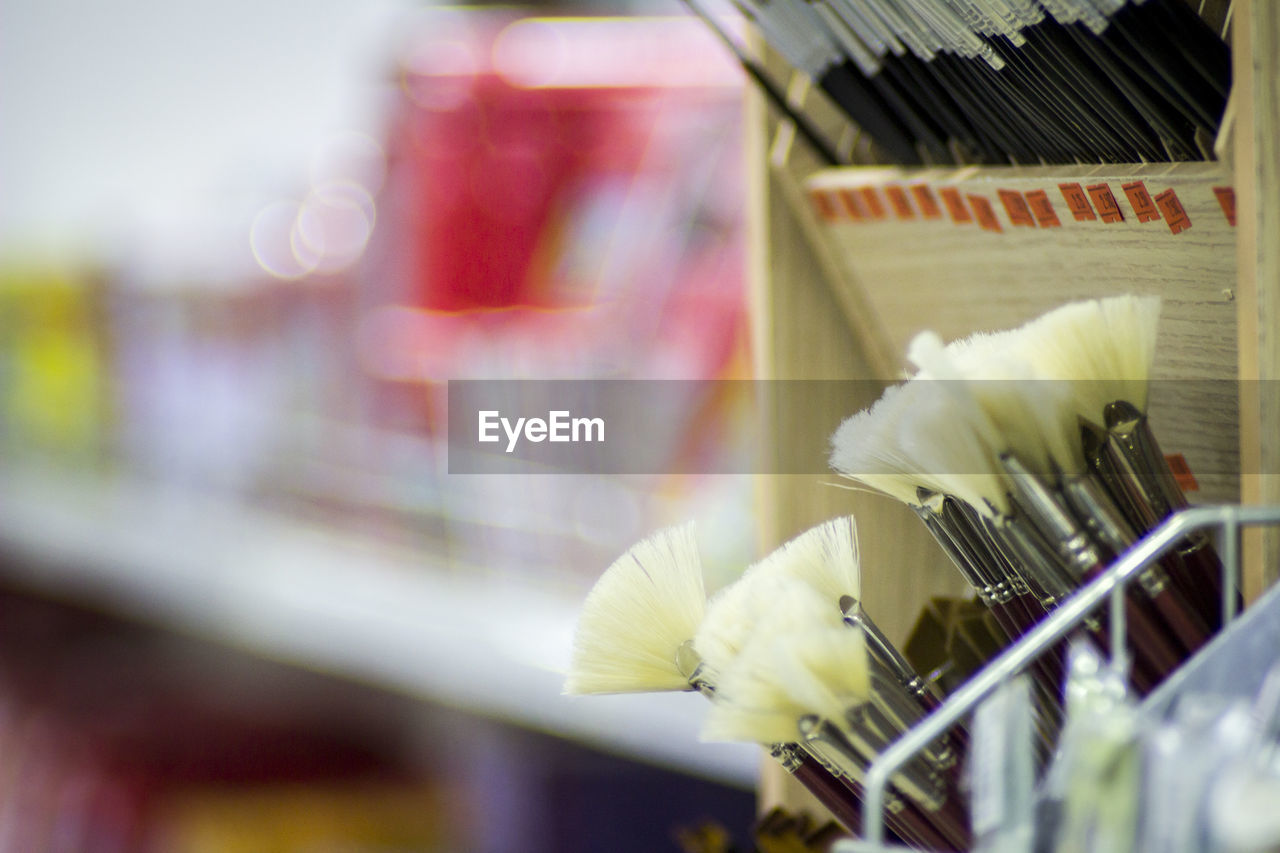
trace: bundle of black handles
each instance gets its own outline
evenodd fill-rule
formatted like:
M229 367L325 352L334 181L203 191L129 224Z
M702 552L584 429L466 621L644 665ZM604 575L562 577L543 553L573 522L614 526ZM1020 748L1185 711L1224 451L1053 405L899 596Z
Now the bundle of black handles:
M875 161L906 165L1132 163L1210 159L1230 88L1232 59L1226 42L1186 0L734 0L777 53L814 81L868 139ZM774 81L728 37L698 0L685 0L728 45L777 108L783 109L824 159L833 164L848 162L799 109L787 103Z

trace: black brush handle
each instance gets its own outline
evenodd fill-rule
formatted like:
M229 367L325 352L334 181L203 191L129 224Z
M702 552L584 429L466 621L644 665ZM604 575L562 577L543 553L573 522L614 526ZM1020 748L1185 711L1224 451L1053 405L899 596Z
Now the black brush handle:
M848 65L833 65L823 72L818 82L823 91L895 162L906 165L922 165L923 161L910 135L899 123L865 79Z
M799 133L828 165L843 165L842 161L835 150L807 118L792 108L779 87L766 75L761 67L744 53L738 46L715 22L690 0L683 0L687 8L704 22L735 57L744 70L758 86L770 103L793 123Z

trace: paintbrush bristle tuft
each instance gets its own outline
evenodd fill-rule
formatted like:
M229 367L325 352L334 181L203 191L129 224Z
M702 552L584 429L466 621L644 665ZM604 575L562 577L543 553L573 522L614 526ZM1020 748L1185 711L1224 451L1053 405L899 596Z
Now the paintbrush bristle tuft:
M856 599L861 597L861 578L855 519L850 515L830 520L810 529L781 546L758 565L755 571L796 579L820 593L833 607L837 607L841 597L847 595Z
M787 690L798 703L829 720L842 721L846 710L851 706L868 700L870 693L869 665L863 633L846 627L838 628L816 627L779 637L773 652L790 665L785 670Z
M1001 450L1010 450L1032 471L1046 476L1058 471L1077 473L1084 469L1084 460L1079 446L1077 426L1068 389L1061 383L1041 381L1022 351L1024 335L1020 328L993 333L983 333L947 344L943 352L957 381L962 382L992 426L1005 445Z
M920 387L911 416L903 425L902 445L929 474L935 492L956 496L985 514L1008 511L1007 486L997 460L998 454L1007 449L1007 439L983 407L975 391L978 384L968 380L936 334L925 332L915 337L909 348L909 359L921 369L920 377L911 381Z
M675 662L680 645L693 637L704 614L705 596L700 560L692 523L658 532L635 545L605 571L585 600L575 634L573 653L564 689L567 694L582 694L675 691L691 689Z
M874 405L844 420L832 437L829 463L833 470L909 505L918 505L917 489L924 484L919 467L903 450L899 442L899 423L910 413L914 388L908 384L889 387Z
M836 601L814 589L800 579L771 569L770 565L776 555L776 551L746 570L740 579L713 596L694 639L694 647L715 678L730 667L753 638L767 629L771 632L788 631L815 624L840 625L843 618Z
M809 711L789 695L784 686L787 663L773 652L776 638L761 634L748 644L730 667L720 675L714 702L704 722L701 738L708 741L742 741L766 744L798 741L798 719Z
M1123 295L1110 298L1069 303L1045 314L1022 327L1019 349L1039 376L1068 382L1078 415L1096 422L1102 422L1104 406L1118 399L1124 399L1145 410L1147 395L1147 383L1154 360L1161 301L1158 296Z
M842 720L846 708L866 700L870 690L867 655L862 634L845 626L810 626L791 631L775 631L771 625L747 645L732 666L722 674L712 711L707 718L702 735L705 740L741 740L768 743L797 740L797 722L802 715L815 714L836 721Z

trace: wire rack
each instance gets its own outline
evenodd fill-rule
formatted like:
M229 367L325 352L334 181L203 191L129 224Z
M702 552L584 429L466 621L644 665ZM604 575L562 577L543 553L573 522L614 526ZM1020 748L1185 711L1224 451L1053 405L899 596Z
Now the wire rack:
M1008 648L932 713L887 748L870 766L865 778L863 809L863 838L838 843L832 853L886 853L908 849L885 843L884 809L889 780L901 767L970 712L1003 683L1020 673L1077 627L1098 607L1108 600L1111 657L1110 666L1126 677L1128 665L1124 651L1125 622L1124 593L1127 584L1191 533L1217 529L1225 590L1237 589L1240 575L1240 534L1244 527L1280 525L1280 506L1223 506L1191 508L1177 513L1124 554L1101 575L1057 609L1017 643ZM1223 594L1223 632L1236 615L1236 596Z

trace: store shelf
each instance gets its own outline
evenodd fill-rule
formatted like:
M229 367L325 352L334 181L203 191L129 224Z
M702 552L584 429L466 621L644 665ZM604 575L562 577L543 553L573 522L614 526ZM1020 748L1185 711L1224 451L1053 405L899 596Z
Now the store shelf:
M1152 416L1167 452L1182 453L1194 470L1205 471L1196 503L1277 503L1280 406L1276 396L1280 250L1276 217L1280 211L1274 74L1280 40L1280 5L1240 0L1233 7L1234 78L1231 109L1216 148L1219 161L1205 164L941 169L827 168L802 145L786 144L793 135L756 99L750 141L753 302L757 360L763 375L781 378L891 379L900 375L905 344L919 329L932 328L949 340L982 330L1012 327L1065 301L1131 292L1159 294L1165 299L1157 374L1165 400L1152 399ZM891 566L892 571L863 573L864 603L895 640L902 635L924 597L954 590L953 570L922 544L923 532L898 506L797 478L762 489L763 549L831 516L852 512L877 537L863 539L863 566ZM1246 599L1255 600L1276 581L1280 535L1269 530L1243 538ZM1110 191L1123 218L1076 220L1061 185ZM1183 216L1140 216L1126 189L1178 199ZM765 805L805 803L803 794L766 775L761 784ZM830 400L793 418L845 417L873 400ZM978 199L985 216L960 221L946 208L943 190ZM1031 199L1051 202L1054 217L1028 224L1021 210ZM779 74L788 72L773 54L765 54Z
M518 577L446 564L441 558L242 505L226 498L197 494L127 478L101 478L37 469L7 470L0 479L0 549L21 559L6 561L7 579L49 594L105 607L128 616L195 633L289 663L320 670L604 747L610 751L739 787L755 785L760 753L751 746L698 743L697 735L706 703L693 694L567 697L560 694L578 603L520 583Z

